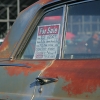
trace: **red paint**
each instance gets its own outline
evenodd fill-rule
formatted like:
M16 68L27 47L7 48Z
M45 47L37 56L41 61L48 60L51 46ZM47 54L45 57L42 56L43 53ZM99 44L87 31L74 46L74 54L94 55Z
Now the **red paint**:
M13 67L15 66L11 67L7 67L4 69L8 71L6 72L11 76L17 75L15 76L17 76L21 74L22 73L24 73L25 77L26 76L34 72L42 70L46 65L46 62L44 61L40 61L39 64L29 63L27 63L24 65L31 66L31 68L15 67L17 66Z
M8 47L8 40L5 40L0 47L0 52L5 51Z
M63 86L62 89L63 90L67 92L69 96L74 95L76 95L86 93L92 93L96 91L99 86L100 88L100 60L56 60L52 65L48 66L48 68L43 72L43 76L46 77L51 77L55 78L53 77L63 78L68 84ZM43 70L46 66L47 67L46 61L38 61L38 64L34 63L36 62L31 61L25 64L27 64L29 66L31 66L31 68L12 67L6 67L7 73L11 76L16 75L20 75L18 74L24 73L25 77L26 76L34 72ZM89 95L85 96L88 97L88 96Z
M39 0L39 3L42 5L46 4L54 0Z
M20 12L20 14L24 11L28 9L36 4L39 4L39 1L36 2L31 5Z
M36 4L44 5L54 0L40 0L35 3L31 5L22 11L21 12L20 14L24 11L33 6Z
M7 36L6 36L4 41L0 47L0 58L8 58L10 55L10 53L8 49L9 48L9 44L8 39L9 33L7 33Z
M70 96L73 95L81 94L87 92L92 93L96 91L99 86L100 88L100 60L69 60L71 61L65 60L61 60L59 61L55 61L53 65L46 70L43 75L43 76L48 77L55 77L59 76L57 77L62 78L67 82L69 82L69 84L62 87L63 90L67 92L68 92L68 93Z
M7 36L6 36L4 41L0 47L0 52L5 51L8 47L8 43L9 45L8 40L9 33L7 33Z

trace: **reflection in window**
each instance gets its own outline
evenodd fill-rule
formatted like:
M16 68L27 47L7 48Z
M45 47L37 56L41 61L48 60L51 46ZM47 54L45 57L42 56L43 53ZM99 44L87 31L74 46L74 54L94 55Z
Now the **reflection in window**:
M67 24L66 37L64 51L64 57L67 58L72 58L70 59L76 58L74 59L79 58L77 59L82 58L93 58L97 57L97 58L99 57L100 59L100 55L97 54L100 54L100 11L97 9L100 9L100 1L90 1L92 2L87 2L79 4L77 4L69 6L69 9L67 19L68 23Z

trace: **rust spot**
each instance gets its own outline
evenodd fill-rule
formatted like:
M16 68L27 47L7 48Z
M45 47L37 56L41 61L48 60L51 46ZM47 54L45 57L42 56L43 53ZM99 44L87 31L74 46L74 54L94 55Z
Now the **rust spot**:
M7 36L6 36L4 41L0 47L0 58L6 58L10 56L10 51L8 50L9 46L8 38L9 34L10 33L7 33Z
M22 11L21 12L20 14L24 11L33 6L36 4L44 5L54 0L40 0L36 2L31 5L30 6L26 8Z
M31 66L31 68L15 67L17 66L13 67L15 66L11 67L5 67L5 70L7 70L7 73L11 76L17 75L15 76L17 76L21 74L22 73L24 73L25 77L26 76L34 72L42 70L46 65L46 62L44 61L39 61L39 64L29 63L28 62L23 64L26 64L24 65Z
M90 97L88 96L90 95L86 95L86 98Z
M5 38L5 40L0 47L0 52L5 51L8 47L8 43L9 45L8 40L9 32Z
M66 60L61 60L59 61L55 61L53 65L47 69L45 71L43 74L43 76L48 77L57 77L57 76L64 79L65 81L69 83L69 84L66 85L62 87L63 90L67 92L68 92L68 95L72 96L70 95L74 95L81 94L87 92L92 93L96 91L99 86L100 88L100 60L71 60L73 61L69 60L70 61Z
M19 15L26 10L30 8L36 4L39 4L39 1L38 1L34 3L23 10L19 13Z
M54 0L39 0L39 3L42 5L46 4Z

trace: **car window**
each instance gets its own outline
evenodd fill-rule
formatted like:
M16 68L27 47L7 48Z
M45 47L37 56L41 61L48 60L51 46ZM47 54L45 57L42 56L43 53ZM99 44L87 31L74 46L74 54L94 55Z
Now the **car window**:
M100 1L93 1L89 2L85 2L72 5L68 5L67 23L67 24L65 36L64 49L64 58L69 59L78 59L83 58L81 59L92 58L100 58L100 10L99 12L100 8Z
M54 59L59 57L60 45L61 37L62 33L61 32L63 12L63 7L59 8L58 8L45 13L41 20L37 26L35 30L34 32L33 30L33 35L23 54L21 58L22 59Z

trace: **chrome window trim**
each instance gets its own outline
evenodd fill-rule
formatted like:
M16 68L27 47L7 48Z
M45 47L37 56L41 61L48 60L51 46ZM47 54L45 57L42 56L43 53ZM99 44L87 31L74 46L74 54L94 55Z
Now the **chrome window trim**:
M74 3L68 4L66 5L70 6L78 4L90 2L96 1L98 0L86 0L82 1L79 1Z
M65 24L64 26L65 22L64 20L66 15L65 12L66 14L66 4L64 4L64 5L50 9L49 7L50 10L47 11L43 14L45 14L50 11L61 8L62 6L63 10L63 15L62 24L61 31L62 35L61 38L60 49L59 58L58 59L61 59L62 58L62 54L63 42L63 38L64 30L65 26L64 28ZM44 12L46 10L45 8ZM41 19L43 17L42 15ZM54 58L56 59L58 58Z
M63 46L63 42L65 30L66 27L65 26L66 22L65 24L66 20L66 14L67 10L66 12L67 8L66 10L66 5L64 5L63 16L62 29L62 35L61 39L60 52L59 59L63 58L62 57L62 52Z

